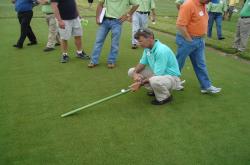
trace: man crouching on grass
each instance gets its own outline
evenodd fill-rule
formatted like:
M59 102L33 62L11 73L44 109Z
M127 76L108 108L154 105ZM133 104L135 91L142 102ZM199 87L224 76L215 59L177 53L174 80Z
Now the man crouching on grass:
M132 91L137 91L142 85L149 90L147 95L151 96L155 96L155 98L151 103L154 105L161 105L170 102L172 99L171 90L175 89L178 90L182 89L181 83L182 83L179 77L181 75L179 69L178 63L174 54L170 48L158 40L155 40L153 32L148 29L142 29L138 30L135 35L135 38L138 42L141 47L145 49L139 63L135 68L129 68L128 75L133 78L134 82L131 86Z

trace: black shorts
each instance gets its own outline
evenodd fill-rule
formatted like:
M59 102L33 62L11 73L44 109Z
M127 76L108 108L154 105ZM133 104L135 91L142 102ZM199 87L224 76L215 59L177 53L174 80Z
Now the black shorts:
M88 3L93 3L93 0L88 0Z

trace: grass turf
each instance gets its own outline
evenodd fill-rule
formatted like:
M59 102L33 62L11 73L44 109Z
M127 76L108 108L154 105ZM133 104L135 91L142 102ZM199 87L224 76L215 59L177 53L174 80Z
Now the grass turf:
M0 164L26 164L109 164L181 164L219 164L246 165L250 163L250 149L249 108L249 77L250 69L249 64L226 57L220 56L212 51L207 51L207 62L210 75L215 85L223 88L222 93L214 96L200 94L198 84L189 61L188 60L183 73L183 79L186 79L185 92L174 92L174 101L167 105L161 106L153 106L149 103L152 98L145 95L146 90L142 89L137 93L130 93L119 97L81 112L73 116L62 119L61 114L115 93L128 86L131 82L127 75L127 69L138 62L142 49L130 50L130 28L128 22L124 25L117 68L110 70L106 68L106 59L110 45L110 37L107 38L100 61L100 66L94 69L87 69L87 61L82 61L74 57L74 47L71 39L70 46L70 62L66 64L59 64L60 53L59 48L53 52L47 53L41 52L47 40L47 27L44 19L37 18L32 20L32 26L38 38L39 45L30 47L25 46L23 50L17 50L11 47L15 42L19 34L19 27L16 19L1 19L1 40L0 83ZM95 39L96 26L93 19L89 19L90 23L84 30L84 45L86 52L90 53ZM156 37L176 51L175 43L173 39L156 32Z

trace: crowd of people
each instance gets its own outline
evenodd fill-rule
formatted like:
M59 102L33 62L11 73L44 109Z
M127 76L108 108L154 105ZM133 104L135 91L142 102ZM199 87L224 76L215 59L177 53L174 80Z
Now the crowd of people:
M68 40L74 36L76 51L76 57L86 60L90 60L88 67L95 68L99 63L99 59L104 42L109 32L111 32L111 45L110 52L107 59L107 67L111 69L116 67L116 62L120 45L120 40L123 22L128 21L132 22L132 29L131 48L135 49L139 46L144 49L143 54L138 64L134 67L129 69L128 74L134 82L131 86L132 91L137 91L142 85L149 90L147 94L150 96L155 96L155 98L151 103L155 105L162 105L172 100L171 90L184 90L183 82L180 78L187 56L191 60L196 76L200 84L201 93L210 93L212 94L219 93L222 89L213 86L207 70L205 58L205 43L204 36L212 37L212 32L213 22L216 21L217 35L218 40L225 39L222 34L221 25L230 8L225 0L212 0L210 3L209 0L177 0L178 16L176 24L177 28L176 40L177 48L176 56L170 48L156 39L153 32L147 28L150 16L154 23L156 19L155 4L154 0L120 0L116 1L108 0L99 0L96 11L96 22L99 26L96 34L96 38L91 55L87 55L82 46L82 36L83 30L81 24L80 15L75 0L12 0L15 5L15 7L20 25L21 33L17 43L13 46L19 49L23 48L23 44L26 37L30 40L28 46L37 45L37 39L31 28L30 24L33 14L32 7L38 3L42 5L42 10L45 16L49 31L47 44L43 50L46 52L55 50L55 46L61 45L61 63L67 63L70 58L68 54ZM240 13L235 40L233 46L238 51L244 51L247 45L247 41L250 33L250 0L245 0L244 5ZM88 1L91 7L94 1Z

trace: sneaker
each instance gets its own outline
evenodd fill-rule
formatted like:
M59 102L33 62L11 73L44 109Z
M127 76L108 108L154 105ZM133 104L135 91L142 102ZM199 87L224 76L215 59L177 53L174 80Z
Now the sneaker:
M110 69L111 69L115 68L115 64L114 63L110 63L106 66Z
M47 47L42 50L45 52L47 52L55 50L54 48Z
M88 68L93 68L97 66L99 64L95 64L91 62L88 64Z
M131 49L137 49L138 48L136 44L132 44Z
M62 55L61 62L62 63L67 63L69 60L69 56L67 55Z
M76 53L76 57L79 58L87 60L91 59L90 58L83 50L81 53Z
M210 86L210 87L206 89L202 89L201 92L201 93L206 94L204 93L209 93L213 94L218 93L221 91L221 88L213 87L215 86Z
M22 45L14 44L13 47L20 49L24 48L23 47Z
M33 41L29 43L28 42L27 46L37 45L38 44L37 41Z
M152 101L151 100L151 104L156 105L162 105L167 103L171 101L172 101L173 98L172 95L167 98L161 101L159 101L156 99Z

